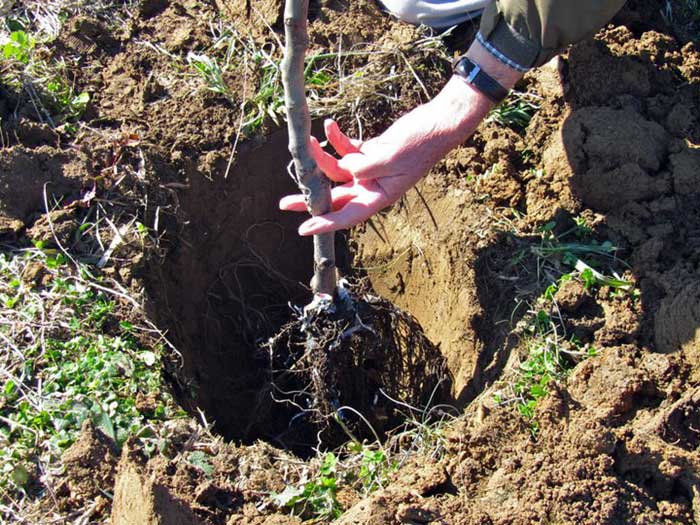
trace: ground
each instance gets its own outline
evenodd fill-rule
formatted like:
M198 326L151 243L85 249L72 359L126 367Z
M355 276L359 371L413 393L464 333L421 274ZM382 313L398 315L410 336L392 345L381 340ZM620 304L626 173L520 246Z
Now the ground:
M265 344L309 298L312 244L295 233L300 217L278 211L277 200L291 190L279 77L280 2L144 0L136 2L69 3L0 2L4 25L0 69L0 296L2 300L3 386L0 401L0 480L3 520L20 523L114 523L298 524L303 522L355 524L700 524L700 119L700 57L691 2L630 1L608 27L522 79L515 94L397 205L349 232L338 235L340 271L370 297L383 296L408 313L446 365L441 387L412 407L399 398L386 403L406 417L401 427L328 445L309 440L304 418L275 402ZM471 26L442 37L392 21L370 1L320 1L311 3L311 55L306 78L314 117L335 117L352 135L372 136L439 89L449 74L449 60L474 33Z

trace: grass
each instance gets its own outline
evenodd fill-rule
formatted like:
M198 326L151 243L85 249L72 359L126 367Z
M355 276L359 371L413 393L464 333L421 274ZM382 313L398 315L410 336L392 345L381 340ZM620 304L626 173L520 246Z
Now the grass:
M618 249L609 241L600 242L592 238L593 231L583 218L576 217L572 227L565 231L555 234L557 223L551 222L538 227L539 242L521 250L514 258L513 264L517 264L531 254L536 260L538 282L547 283L539 288L544 291L532 301L524 320L524 328L521 335L523 356L511 380L504 383L494 396L494 401L500 405L514 405L527 423L533 437L537 437L540 428L536 413L539 402L548 395L553 385L564 382L571 371L580 362L599 353L591 344L584 344L573 335L568 335L556 299L557 292L567 281L579 281L585 289L594 292L606 286L611 298L628 296L637 299L639 294L632 281L622 278L613 267L626 266L616 255Z
M140 438L146 450L155 451L159 446L158 427L163 420L180 417L180 413L164 390L162 382L161 347L157 344L145 345L144 330L127 320L130 316L121 303L104 291L109 284L90 274L90 269L82 265L76 267L60 252L37 243L38 248L6 250L0 253L0 336L7 351L0 355L2 390L0 394L0 500L6 504L3 513L10 515L26 505L26 500L39 496L52 484L53 473L60 472L60 456L76 439L84 421L90 420L119 446L129 437ZM145 404L138 401L146 398L151 401Z
M110 2L106 0L29 0L22 2L9 2L0 19L0 81L14 91L16 95L28 98L39 119L54 127L64 127L66 132L75 131L74 122L81 118L90 100L90 95L76 86L69 71L77 66L66 59L52 58L54 42L58 37L65 23L78 15L82 15L100 19L109 27L123 26L130 11L137 5L137 0L127 0L123 2Z
M502 126L510 128L518 132L523 132L540 106L539 102L540 98L532 93L528 93L512 90L504 101L492 109L487 118L487 122L494 122Z
M63 59L48 59L46 51L53 39L30 33L29 28L17 20L6 21L9 34L0 34L0 44L2 51L1 81L16 92L25 94L33 105L39 119L48 123L53 127L78 120L84 113L90 100L90 95L83 91L76 91L74 84L70 81L68 72L69 68Z
M309 55L306 59L305 76L309 106L312 116L335 115L359 116L363 109L379 101L400 102L397 85L408 80L419 85L427 99L430 95L418 73L423 70L425 61L448 61L441 35L422 37L407 45L405 49L383 49L374 44L362 44L348 50L326 51ZM192 78L198 79L201 87L225 98L231 103L241 108L241 132L247 136L258 133L267 120L279 125L284 119L284 97L281 79L280 63L283 56L283 47L277 36L272 32L270 42L263 44L225 24L221 23L212 29L212 44L206 48L190 53L184 58L172 54L152 43L143 43L153 50L168 56L176 68ZM235 86L230 84L235 78Z
M196 52L190 51L184 59L167 51L153 43L143 42L146 46L159 53L168 56L177 69L187 76L198 79L205 89L223 97L236 106L240 105L241 115L240 131L248 137L260 131L266 119L270 119L279 126L284 103L280 69L281 49L275 46L260 45L253 38L248 38L230 26L221 23L218 28L212 28L212 44L206 48ZM241 83L234 88L229 83L229 78L235 78ZM318 73L312 70L309 74L313 77Z

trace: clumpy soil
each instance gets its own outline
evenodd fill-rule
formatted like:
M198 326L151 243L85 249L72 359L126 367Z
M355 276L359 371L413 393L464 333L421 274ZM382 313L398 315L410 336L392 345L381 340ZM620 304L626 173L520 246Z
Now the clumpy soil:
M451 380L450 401L465 413L448 428L444 455L438 458L415 457L394 474L388 486L361 500L353 499L338 524L448 523L453 524L700 524L700 237L700 48L646 22L647 3L631 3L612 25L524 79L520 87L541 97L539 110L522 134L489 122L449 156L398 205L342 237L349 249L344 269L365 274L374 290L412 315L445 359ZM290 416L270 401L263 343L290 317L289 303L306 302L312 245L294 234L299 218L277 211L277 199L294 188L286 175L286 134L269 124L265 136L243 140L229 165L239 123L238 105L180 81L168 56L140 43L148 40L179 56L208 45L210 24L222 11L238 23L246 2L146 1L126 26L108 30L103 20L83 20L70 23L55 52L83 56L76 85L93 93L84 128L74 140L52 131L20 99L15 119L2 118L10 143L0 158L0 236L15 243L42 236L40 215L46 203L78 201L97 179L99 194L120 195L109 204L124 221L135 215L156 234L156 242L135 254L135 243L126 243L109 272L130 289L145 287L151 317L182 353L168 365L173 390L183 407L195 415L199 408L227 440L211 451L214 473L208 476L183 461L147 458L127 444L114 476L95 466L100 485L114 486L112 523L299 523L276 513L263 495L284 489L289 464L299 460L283 450L294 445L286 436ZM535 228L552 220L564 230L578 214L586 217L597 238L613 241L641 293L639 300L565 286L558 293L565 323L581 340L595 346L599 354L583 362L540 403L538 439L514 411L491 403L490 388L518 362L519 340L513 329L526 313L520 299L539 295L537 274L512 265L511 260L534 242ZM416 35L363 1L315 5L311 44L326 50L387 36L404 43ZM85 494L86 471L98 455L116 465L116 453L90 428L65 459L76 494ZM380 104L366 115L365 134L378 132L421 97L413 85L392 105ZM279 11L263 2L264 24L250 23L256 37L280 26ZM85 247L63 219L64 246L77 252ZM174 432L185 442L193 429L177 428ZM440 89L433 77L426 89ZM246 446L260 438L270 444Z

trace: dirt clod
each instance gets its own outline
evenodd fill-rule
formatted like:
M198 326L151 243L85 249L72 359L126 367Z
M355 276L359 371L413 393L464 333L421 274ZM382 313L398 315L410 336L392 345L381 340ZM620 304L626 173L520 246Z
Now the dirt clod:
M61 491L66 491L66 504L73 508L79 508L87 502L97 501L99 508L95 511L102 512L109 504L103 496L103 491L111 491L114 481L118 458L115 443L92 425L91 421L86 421L82 428L80 435L73 445L67 449L62 458L66 471L61 475L62 485Z

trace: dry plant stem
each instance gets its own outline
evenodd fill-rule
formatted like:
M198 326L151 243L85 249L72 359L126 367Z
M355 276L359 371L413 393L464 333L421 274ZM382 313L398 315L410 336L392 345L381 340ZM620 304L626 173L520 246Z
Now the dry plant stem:
M308 0L286 0L284 17L286 41L284 59L281 65L289 134L289 150L293 157L298 186L305 196L308 209L313 216L322 215L331 211L330 183L321 172L311 154L309 141L311 126L310 114L305 95L304 76L304 64L305 54L308 43L307 24ZM312 287L315 294L328 294L335 298L336 282L334 233L314 235L314 276L312 282Z

